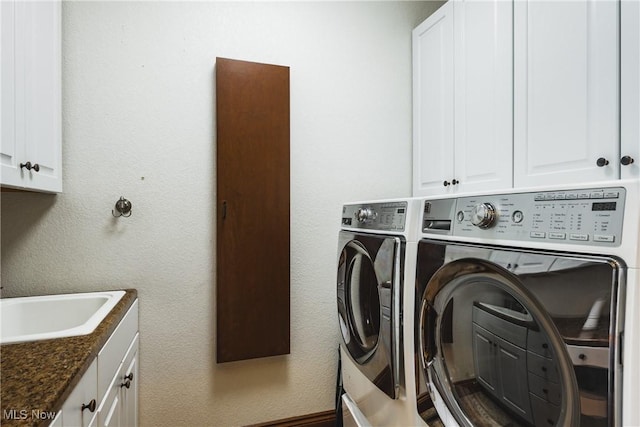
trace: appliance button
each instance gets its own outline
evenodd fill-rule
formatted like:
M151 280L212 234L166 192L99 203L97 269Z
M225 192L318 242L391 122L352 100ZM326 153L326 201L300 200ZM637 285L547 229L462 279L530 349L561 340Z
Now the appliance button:
M546 237L546 233L544 232L530 232L530 237L533 238L544 238Z
M566 233L562 233L550 232L549 234L549 238L551 239L564 240L566 239Z
M590 193L580 192L579 192L577 196L578 199L589 199L590 197Z
M463 211L459 211L458 210L457 217L458 222L462 222L465 218L464 212Z
M617 198L619 197L619 193L615 191L611 191L613 192L605 192L604 194L604 198Z
M602 192L591 192L590 194L590 198L594 199L598 198L602 198L604 197L604 193Z
M589 235L587 234L570 234L569 238L570 240L583 241L588 241L589 239Z
M578 193L574 192L571 192L566 194L565 199L572 200L574 200L578 198Z
M524 217L524 215L522 211L518 210L515 210L512 215L512 219L514 223L520 223L523 221Z
M536 194L534 197L534 201L540 201L545 200L544 195L542 194Z
M564 194L556 194L555 196L555 200L562 200L566 199L566 195Z
M593 240L596 242L614 242L615 238L615 236L611 235L594 235L594 236Z

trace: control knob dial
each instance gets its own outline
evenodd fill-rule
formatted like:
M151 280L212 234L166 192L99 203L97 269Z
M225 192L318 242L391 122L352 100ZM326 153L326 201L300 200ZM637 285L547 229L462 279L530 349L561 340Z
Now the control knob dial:
M473 225L483 229L489 228L493 226L497 218L497 213L495 207L490 203L482 203L477 205L472 209L471 216L470 220Z
M377 216L374 210L370 208L360 208L356 211L355 216L358 222L363 223L369 221L374 220Z

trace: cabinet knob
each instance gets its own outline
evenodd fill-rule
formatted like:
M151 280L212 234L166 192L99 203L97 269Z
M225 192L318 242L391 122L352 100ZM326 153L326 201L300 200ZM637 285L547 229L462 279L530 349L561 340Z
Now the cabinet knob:
M446 187L450 185L451 184L450 182L445 180L443 183L444 186Z
M609 163L609 162L606 158L602 157L601 157L597 159L596 164L598 167L602 167L608 165Z
M461 182L455 179L452 180L452 185L456 185L460 183Z
M39 172L40 168L39 164L36 163L32 165L30 161L25 162L27 163L20 163L20 167L21 169L25 168L30 171L33 170L36 172Z
M127 387L125 388L129 389L131 385L131 381L129 380L127 380L127 381L121 384L120 386L121 388L123 387Z
M626 166L631 164L634 163L634 159L632 157L628 156L623 156L620 161L622 165Z
M93 399L88 403L90 404L83 404L81 409L82 409L83 412L85 409L89 409L90 412L95 412L96 408L96 401L97 400Z
M134 376L132 372L130 373L124 377L124 380L131 380L131 382L134 378Z

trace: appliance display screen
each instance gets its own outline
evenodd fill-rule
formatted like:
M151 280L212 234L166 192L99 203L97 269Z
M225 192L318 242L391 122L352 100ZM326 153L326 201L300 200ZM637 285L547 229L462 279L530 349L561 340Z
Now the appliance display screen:
M592 211L615 211L616 209L616 203L618 202L597 202L592 204Z

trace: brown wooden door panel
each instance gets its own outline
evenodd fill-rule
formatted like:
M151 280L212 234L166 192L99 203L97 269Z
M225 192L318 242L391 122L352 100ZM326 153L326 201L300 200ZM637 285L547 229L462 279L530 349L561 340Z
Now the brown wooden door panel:
M223 362L286 354L290 352L290 276L290 229L289 224L290 192L289 142L290 134L289 71L288 67L217 58L216 69L217 159L217 281L216 286L217 308L217 362Z

